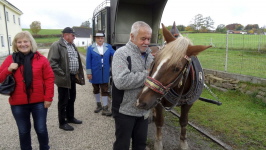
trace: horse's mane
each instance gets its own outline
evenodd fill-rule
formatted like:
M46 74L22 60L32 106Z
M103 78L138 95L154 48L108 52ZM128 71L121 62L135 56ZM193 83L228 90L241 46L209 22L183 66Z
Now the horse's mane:
M185 56L187 49L189 45L192 45L192 43L188 38L184 37L178 37L177 39L171 42L166 44L162 50L157 53L155 61L155 63L157 62L161 62L163 59L168 58L169 58L167 67L169 67L173 65L176 65L180 60L182 58Z

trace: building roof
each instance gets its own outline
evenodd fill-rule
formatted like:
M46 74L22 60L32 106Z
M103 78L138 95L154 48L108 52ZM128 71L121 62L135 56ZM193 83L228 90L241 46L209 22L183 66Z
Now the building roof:
M90 37L92 34L92 29L87 27L73 27L74 30L76 34L76 37L85 37L90 38Z
M24 13L12 4L6 0L0 0L0 2L2 2L4 4L8 4L10 8L12 8L20 14L22 14Z

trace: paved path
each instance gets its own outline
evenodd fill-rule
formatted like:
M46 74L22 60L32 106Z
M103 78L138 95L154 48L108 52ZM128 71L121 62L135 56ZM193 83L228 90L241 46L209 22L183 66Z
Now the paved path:
M49 108L48 113L47 123L50 140L50 144L51 150L111 150L113 143L115 139L114 135L114 121L112 117L106 117L99 114L95 114L93 111L96 106L92 92L92 86L87 80L84 86L77 85L77 96L75 104L75 117L83 121L83 124L79 125L71 124L76 129L73 131L64 131L59 129L57 115L57 105L58 99L57 86L55 86L55 93L54 100L51 107ZM19 150L19 144L17 127L14 119L11 112L10 106L8 102L8 96L0 95L0 150ZM32 125L32 142L33 150L38 150L38 143L36 134ZM48 50L40 50L46 57ZM0 63L1 65L4 58L0 58Z

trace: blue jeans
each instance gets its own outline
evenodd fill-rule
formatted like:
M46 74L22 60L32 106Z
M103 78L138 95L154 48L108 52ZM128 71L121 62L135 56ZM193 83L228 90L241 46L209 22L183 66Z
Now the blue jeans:
M50 148L48 144L49 143L49 139L48 134L46 122L47 118L47 113L48 109L44 108L44 104L43 102L41 103L37 103L22 105L11 105L11 107L12 113L14 117L18 127L20 143L21 150L32 150L31 141L31 133L30 135L31 127L30 114L32 114L34 124L34 128L37 134L38 139L39 143L39 149L42 150L47 150Z

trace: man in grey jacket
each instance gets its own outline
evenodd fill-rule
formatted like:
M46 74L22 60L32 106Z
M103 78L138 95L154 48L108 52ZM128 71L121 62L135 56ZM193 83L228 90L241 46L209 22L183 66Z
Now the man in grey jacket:
M55 78L55 83L58 88L58 110L59 128L68 131L74 130L74 128L67 123L81 124L83 121L77 120L74 116L74 104L76 97L76 83L83 85L85 84L83 69L81 61L80 56L75 45L72 43L75 38L75 33L73 29L69 27L67 27L62 31L63 35L59 41L54 42L51 47L48 54L48 58L51 66L54 72Z
M152 30L149 25L141 21L136 21L132 26L130 35L130 39L126 45L122 47L117 50L113 57L112 68L113 85L112 92L112 107L113 115L115 122L115 129L116 141L114 142L113 149L116 150L124 150L129 149L130 143L131 138L132 140L132 150L144 150L146 146L148 123L148 119L149 111L147 110L140 109L136 107L137 96L141 89L143 88L145 79L148 75L150 65L153 60L153 57L150 53L151 51L148 46L150 42L152 34Z

